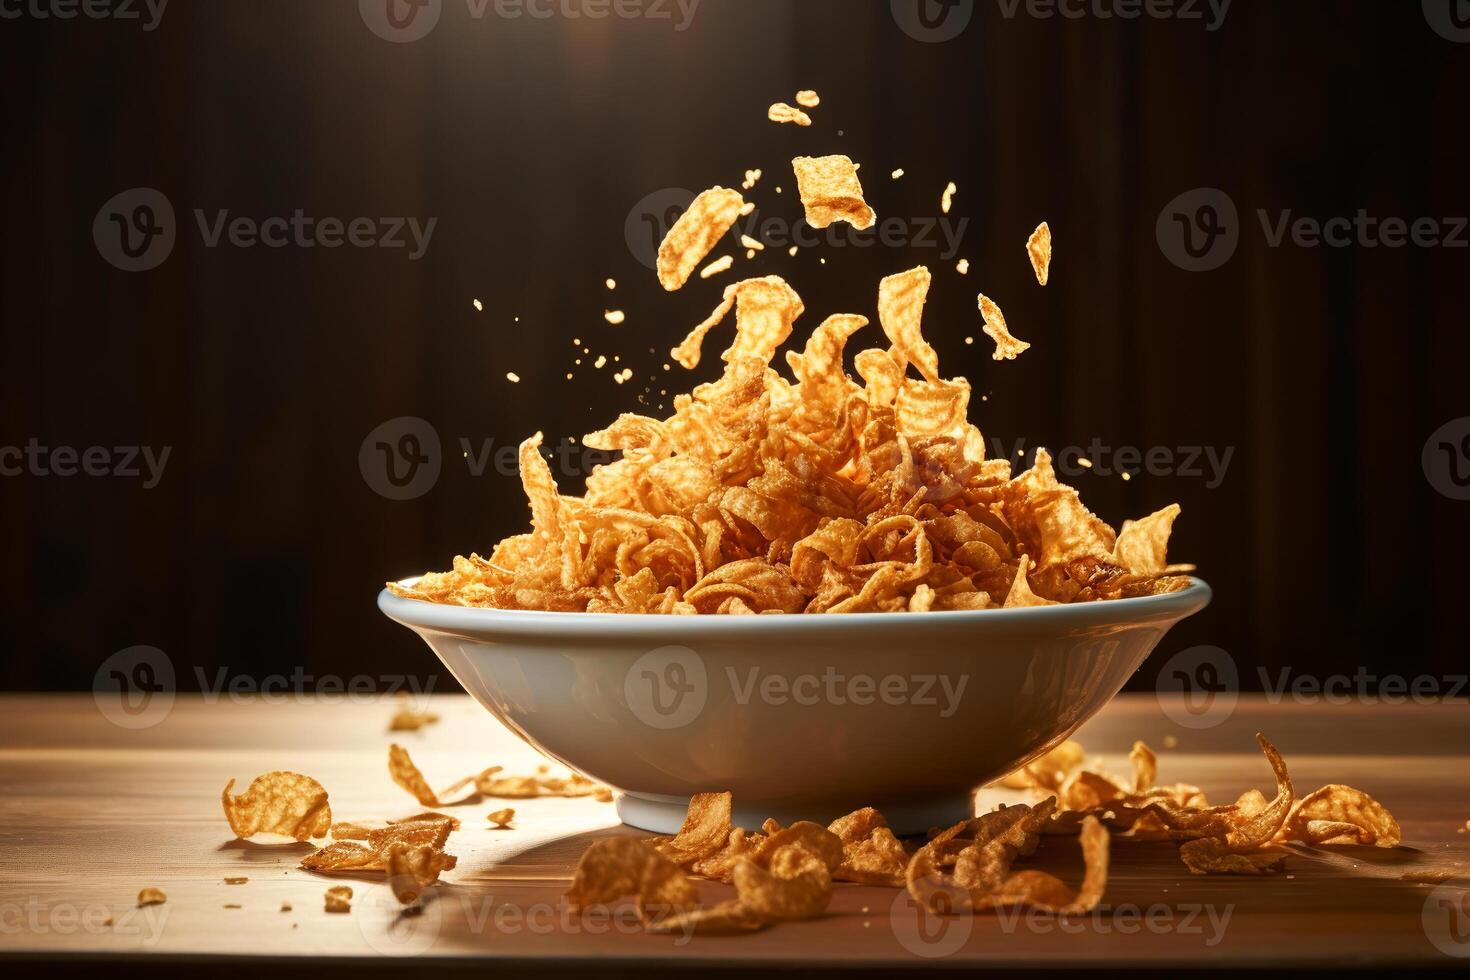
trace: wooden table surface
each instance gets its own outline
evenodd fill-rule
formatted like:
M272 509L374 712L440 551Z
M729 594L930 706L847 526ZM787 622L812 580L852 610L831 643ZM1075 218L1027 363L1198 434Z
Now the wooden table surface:
M1462 705L1307 705L1243 699L1226 723L1195 732L1172 724L1154 696L1121 697L1082 730L1079 738L1115 772L1127 772L1126 750L1139 737L1160 751L1160 782L1194 781L1220 802L1254 785L1270 793L1270 773L1251 736L1264 729L1282 749L1301 793L1335 780L1370 791L1400 818L1406 842L1401 848L1294 849L1285 874L1267 879L1192 876L1169 844L1115 840L1105 909L1064 925L1038 915L923 920L898 890L839 884L825 917L735 938L643 935L627 913L583 921L567 915L560 899L579 855L592 840L623 832L610 805L589 799L486 801L454 809L465 823L449 844L460 860L419 916L405 919L382 881L357 879L351 915L326 915L322 897L329 881L296 868L306 845L268 846L232 840L218 796L225 783L283 767L312 775L328 787L335 819L382 819L423 809L387 778L386 746L395 739L408 746L432 784L442 785L492 764L530 773L540 759L465 696L435 696L440 722L413 734L386 731L393 703L216 701L180 696L163 722L138 732L118 728L104 718L90 696L7 695L0 705L0 956L53 959L53 965L111 956L137 967L257 958L283 968L417 956L413 966L686 966L696 961L763 967L844 966L1051 966L1470 965L1470 878L1435 886L1404 881L1404 871L1470 865L1470 712ZM1046 839L1037 863L1074 881L1081 864L1075 841ZM513 830L491 830L483 814L508 804L518 811ZM168 903L137 910L136 893L147 885L164 889ZM1017 796L986 790L977 801L983 809ZM731 894L725 885L702 885L707 901Z

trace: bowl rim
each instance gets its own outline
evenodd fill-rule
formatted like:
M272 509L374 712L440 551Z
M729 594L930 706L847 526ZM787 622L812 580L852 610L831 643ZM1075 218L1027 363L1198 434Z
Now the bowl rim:
M1062 630L1178 622L1208 606L1214 591L1198 577L1189 576L1189 587L1167 594L1059 605L1000 609L917 612L749 616L708 615L700 616L512 610L458 606L398 597L385 588L379 592L377 605L385 616L407 627L470 636L575 637L585 641L589 632L608 637L653 636L703 637L793 635L846 631L857 627L878 633L923 631L930 628L983 627L1038 627ZM410 587L420 576L410 576L394 584Z

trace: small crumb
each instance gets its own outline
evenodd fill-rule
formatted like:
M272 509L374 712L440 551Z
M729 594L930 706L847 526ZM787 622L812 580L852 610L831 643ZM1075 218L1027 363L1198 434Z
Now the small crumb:
M819 259L821 265L822 264L823 265L827 264L827 258L823 257Z
M572 341L573 345L579 347L581 346L581 340L578 338L573 338Z
M951 181L947 185L943 193L941 203L941 209L944 214L950 213L954 197L958 189L956 184Z
M410 704L404 703L390 720L389 731L416 731L430 724L437 723L439 719L438 715L428 711L415 710Z
M520 322L520 316L516 316L513 318L514 322Z
M604 367L607 363L607 357L604 355L599 355L594 363L594 367L600 369Z
M1085 457L1078 457L1077 463L1085 468L1091 469L1094 465L1091 460ZM1173 740L1173 736L1166 736L1163 743L1163 747L1167 749L1172 748L1177 744L1177 740Z
M609 310L604 312L604 317L609 324L616 325L622 324L625 320L625 313L620 310Z
M788 255L792 257L796 256L799 250L798 246L792 245L788 251Z
M904 176L905 172L903 168L897 168L891 172L891 178L895 180L902 178Z
M768 118L771 122L780 123L792 123L801 127L809 127L812 123L810 116L800 109L785 103L777 103L771 105L768 110Z
M616 280L609 278L605 280L606 289L611 290L615 290L617 286Z
M1125 471L1121 473L1121 478L1126 482L1131 480L1131 474Z
M964 343L967 345L973 345L974 341L974 336L966 336L964 339Z
M351 900L353 896L353 889L348 886L334 886L327 889L324 894L324 903L325 911L329 913L349 913L351 909Z
M748 235L743 234L740 239L742 246L748 249L758 251L763 250L765 246L758 240Z
M283 901L280 907L280 911L284 913L292 911L292 907L291 903L287 901Z
M167 902L167 896L162 890L155 887L146 887L139 891L137 903L138 907L142 907L154 905L163 904Z
M1162 746L1166 749L1172 749L1177 748L1179 742L1177 737L1172 734L1166 734L1162 739ZM1080 461L1089 468L1093 465L1090 459L1084 457Z
M778 195L779 194L783 193L783 190L781 186L777 186L775 187L775 191Z
M740 217L747 217L753 213L754 213L756 206L754 201L747 201L742 207L739 212Z
M815 90L801 90L796 93L795 99L797 104L805 108L817 108L820 104L820 96Z
M249 878L245 876L239 876L237 877L225 877L223 880L226 885L240 885L248 882Z
M702 279L708 279L731 268L734 260L730 255L723 255L718 258L707 265L701 270L699 274Z
M517 373L513 372L507 372L506 379L512 383L519 383L521 379Z
M754 249L747 249L746 256L747 260L751 260L755 258L756 252Z
M515 814L514 808L504 808L492 812L487 815L488 821L494 824L500 829L507 829Z
M1464 876L1470 872L1470 868L1444 868L1440 869L1410 870L1401 874L1401 880L1427 884L1441 884L1447 881Z
M227 903L223 905L223 908L228 909L240 909L244 907L239 904L233 903Z
M761 169L758 168L745 171L741 189L749 190L753 188L759 180L762 175Z
M970 268L970 264L968 259L963 258L958 261L956 268L959 274L963 275L967 275Z
M114 918L109 915L103 923L103 927L110 927L114 925Z
M566 380L572 380L573 378L573 374L569 372L565 376Z
M483 305L481 301L477 298L473 300L473 306L476 311L483 311Z

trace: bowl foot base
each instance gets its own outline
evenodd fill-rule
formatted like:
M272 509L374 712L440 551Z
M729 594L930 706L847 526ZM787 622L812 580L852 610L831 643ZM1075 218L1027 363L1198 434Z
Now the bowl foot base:
M889 801L883 804L855 802L850 804L813 803L808 805L786 801L743 805L737 795L732 818L735 826L757 831L766 818L774 818L785 826L802 819L826 823L866 805L874 805L882 813L895 833L901 836L921 834L934 827L944 828L974 815L972 792L945 795L926 797L901 802ZM625 792L618 794L615 807L623 824L662 835L676 834L683 823L690 801L686 798L648 795Z

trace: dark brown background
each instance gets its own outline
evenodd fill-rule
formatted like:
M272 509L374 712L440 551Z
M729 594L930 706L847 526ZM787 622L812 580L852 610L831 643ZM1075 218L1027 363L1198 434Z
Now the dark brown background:
M352 0L173 1L156 32L113 21L1 20L0 320L4 333L0 444L173 446L159 487L114 478L0 477L2 685L12 689L85 689L105 656L137 643L167 650L188 688L193 671L432 674L438 666L419 641L373 608L380 581L435 566L523 527L528 515L514 476L472 476L459 458L460 437L512 444L539 428L555 441L637 408L644 384L686 391L687 375L662 373L663 352L716 302L717 282L665 295L623 240L628 211L651 190L738 183L745 167L763 167L762 214L797 217L788 159L801 152L845 152L858 160L880 216L933 216L946 180L959 183L969 278L925 248L810 249L738 266L788 275L807 303L806 328L834 311L873 312L878 277L926 261L937 273L926 326L948 373L968 375L989 398L972 409L986 435L1034 444L1236 447L1222 486L1183 476L1081 477L1084 498L1111 523L1181 501L1174 557L1196 562L1217 591L1213 607L1169 636L1161 654L1206 642L1229 650L1252 688L1257 664L1309 672L1463 673L1468 505L1436 494L1420 468L1425 439L1442 423L1470 413L1464 296L1470 249L1268 248L1254 211L1412 218L1470 215L1469 48L1433 33L1417 3L1236 0L1218 32L1178 20L1008 19L994 0L978 0L969 28L947 44L919 43L897 28L887 0L703 0L686 32L663 20L469 17L463 0L447 0L436 31L416 44L386 44L367 30ZM191 209L251 215L438 217L429 253L416 263L399 251L204 248ZM124 273L103 262L91 238L93 215L116 192L143 184L165 192L179 213L179 245L158 270ZM1186 273L1162 255L1154 225L1166 201L1201 185L1225 190L1241 210L1240 250L1216 272ZM444 440L444 473L426 496L398 503L375 494L357 465L360 443L380 422L407 414L429 420ZM996 297L1032 350L1013 363L993 363L973 304L977 289ZM1037 290L1019 246L1043 216L1059 240L1051 287ZM824 96L810 131L767 124L764 108L805 86ZM573 371L572 336L621 363ZM609 303L629 312L620 328L600 317ZM635 369L633 383L612 383L618 365Z

